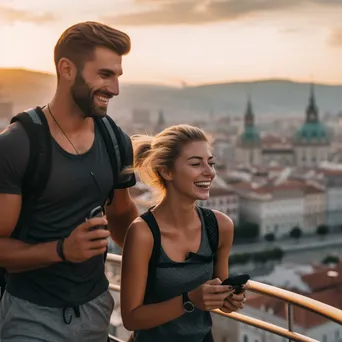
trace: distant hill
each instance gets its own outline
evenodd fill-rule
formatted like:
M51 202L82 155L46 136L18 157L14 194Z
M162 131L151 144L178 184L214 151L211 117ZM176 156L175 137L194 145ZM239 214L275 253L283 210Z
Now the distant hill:
M116 115L125 115L135 108L149 109L155 115L161 108L165 113L166 118L184 119L184 117L201 118L208 118L210 112L220 116L233 115L242 115L245 109L247 96L251 94L256 115L268 115L281 116L303 115L308 101L309 91L309 84L282 80L261 80L253 82L240 82L216 84L179 88L169 86L138 84L122 84L120 96L111 103L110 113ZM53 95L56 85L56 79L55 75L20 69L0 69L0 95L14 102L16 112L28 107L46 103ZM336 113L342 111L342 85L334 86L318 84L315 88L317 102L321 113L331 112Z
M54 75L32 71L17 69L10 69L0 68L0 99L13 101L14 105L14 109L16 113L27 108L42 104L49 100L54 93L56 82Z

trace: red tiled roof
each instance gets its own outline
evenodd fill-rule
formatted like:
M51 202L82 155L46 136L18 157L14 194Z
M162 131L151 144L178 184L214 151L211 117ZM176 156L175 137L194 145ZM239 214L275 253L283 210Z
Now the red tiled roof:
M246 182L235 183L233 186L241 190L245 190L254 192L255 193L265 194L268 193L272 193L276 191L297 190L303 189L303 185L301 182L293 180L286 180L278 185L271 182L266 183L266 184L259 187L253 187L252 183Z
M342 170L334 169L319 169L318 172L321 173L322 173L327 176L342 176Z
M295 180L287 180L279 184L278 185L274 183L277 177L273 177L269 182L263 185L258 186L254 187L250 182L244 182L234 183L233 186L239 190L248 191L261 194L267 194L267 193L271 194L278 191L283 191L302 190L306 194L321 193L325 191L321 189L310 184L306 184L303 182Z
M303 184L303 189L306 194L315 194L324 193L324 190L309 184Z
M312 292L316 292L333 286L342 285L342 262L335 266L335 268L321 267L317 269L314 273L310 274L306 274L301 276L302 280L311 288ZM337 276L329 276L329 271L337 272L336 273Z

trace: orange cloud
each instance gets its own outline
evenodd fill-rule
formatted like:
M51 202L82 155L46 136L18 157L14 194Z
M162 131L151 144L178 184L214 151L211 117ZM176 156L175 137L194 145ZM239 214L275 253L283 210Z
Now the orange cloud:
M23 22L29 22L38 24L42 24L50 22L55 21L56 18L50 13L37 14L29 11L12 8L3 6L0 6L0 22L8 24L10 24L18 21Z
M329 42L332 46L337 47L342 47L342 27L340 27L333 30L329 39Z
M227 21L261 12L285 10L293 8L297 8L304 5L337 6L342 7L342 2L338 0L264 0L260 1L252 0L221 0L219 1L211 0L136 0L136 4L147 6L145 11L127 13L120 15L104 16L103 20L114 25L164 25L187 24L199 24L220 21Z

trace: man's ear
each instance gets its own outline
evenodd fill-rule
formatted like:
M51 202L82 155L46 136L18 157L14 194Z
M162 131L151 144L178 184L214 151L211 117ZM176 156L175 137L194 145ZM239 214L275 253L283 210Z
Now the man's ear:
M77 73L77 69L74 63L70 60L66 58L61 58L58 63L57 66L58 71L60 76L68 81L73 81L75 78Z
M158 172L163 179L167 181L171 181L173 180L173 176L171 171L166 168L160 168L158 171Z

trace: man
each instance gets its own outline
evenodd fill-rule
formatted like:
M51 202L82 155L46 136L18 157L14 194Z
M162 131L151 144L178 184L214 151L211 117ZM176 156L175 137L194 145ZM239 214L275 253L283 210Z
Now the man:
M0 321L0 342L46 341L50 342L69 341L94 341L103 342L107 340L109 323L114 303L108 288L108 283L104 271L104 256L110 235L117 244L122 246L126 230L130 224L138 215L138 211L127 190L136 183L134 174L122 174L119 181L114 180L110 161L103 138L94 122L94 117L106 115L109 100L120 93L118 79L122 72L122 56L130 52L130 38L124 33L96 22L83 22L70 27L62 35L55 46L54 55L58 82L55 96L45 108L36 107L46 118L50 131L52 143L51 152L51 173L46 187L41 197L34 202L30 215L28 236L25 242L10 237L17 223L22 207L22 184L30 152L29 139L20 122L11 123L0 136L0 266L6 269L9 275L5 294L1 300ZM106 216L87 219L91 210L104 203L115 181L116 187L112 203L106 207ZM132 145L127 143L123 166L132 165ZM108 224L108 229L90 229Z

